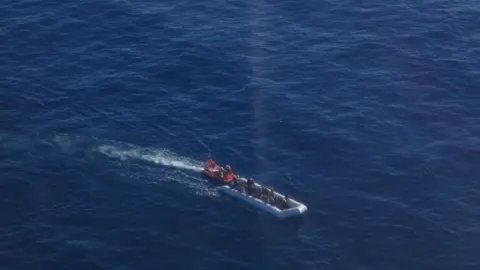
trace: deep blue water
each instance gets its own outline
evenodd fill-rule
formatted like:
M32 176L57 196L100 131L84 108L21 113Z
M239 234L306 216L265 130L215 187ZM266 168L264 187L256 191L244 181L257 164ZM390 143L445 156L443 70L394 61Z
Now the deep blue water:
M301 1L179 0L175 1L57 0L8 0L0 3L0 155L0 269L382 269L480 269L480 106L480 6L473 1ZM303 218L280 221L219 193L213 185L200 177L199 170L208 153L240 172L304 202L310 208Z

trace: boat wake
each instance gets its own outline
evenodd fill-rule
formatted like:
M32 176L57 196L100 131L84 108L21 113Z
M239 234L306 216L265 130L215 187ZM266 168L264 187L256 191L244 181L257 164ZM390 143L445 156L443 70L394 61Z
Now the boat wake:
M144 148L133 145L121 143L117 142L118 143L106 144L102 144L94 148L96 151L111 158L115 158L124 161L131 160L146 161L155 164L159 164L163 166L180 169L179 171L165 172L167 171L151 173L153 172L146 170L142 173L142 178L150 178L149 184L158 184L166 182L177 182L187 187L197 195L214 197L219 196L218 192L209 188L201 178L195 177L183 171L193 171L198 172L202 171L203 163L189 158L180 156L166 149L160 149Z
M99 162L95 159L99 154L122 161L141 161L162 165L156 168L148 168L142 167L134 172L129 169L124 170L123 167L130 164L121 164L116 173L126 176L132 179L140 179L151 184L159 184L169 182L176 182L186 187L191 191L198 195L213 196L218 196L217 191L208 187L206 181L194 175L202 170L203 162L198 161L190 158L181 156L169 150L165 149L146 148L123 142L87 136L78 136L65 134L41 135L33 135L2 133L0 131L0 150L6 153L13 152L36 153L42 153L42 156L56 156L60 154L66 155L70 157L77 158L82 162ZM167 167L179 169L180 170L163 170L162 167ZM193 175L187 172L197 172Z
M122 160L134 159L135 160L142 160L169 167L172 167L180 169L194 171L198 172L202 171L202 163L188 158L179 156L172 152L168 150L164 149L156 149L140 148L131 146L127 148L128 147L121 147L110 145L101 145L98 147L98 151L103 154L113 158L118 158Z

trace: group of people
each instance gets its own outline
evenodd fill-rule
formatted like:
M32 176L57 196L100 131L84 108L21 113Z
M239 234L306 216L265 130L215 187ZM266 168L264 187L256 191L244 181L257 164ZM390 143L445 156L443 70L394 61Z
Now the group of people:
M209 156L207 162L207 166L210 170L219 169L222 178L225 182L229 183L238 178L238 176L234 174L232 169L230 165L226 165L224 169L223 169L218 165L216 163L211 156Z
M256 187L253 179L249 177L245 186L239 181L235 180L231 182L231 187L236 189L241 192L254 197L261 200L266 203L273 205L282 210L287 209L290 207L287 202L289 198L287 194L285 197L281 196L276 196L274 191L274 187L269 188L262 186L259 188Z
M220 170L221 175L222 179L232 187L243 193L250 195L267 203L275 206L282 210L290 208L287 202L289 198L288 195L284 196L276 196L274 192L274 187L270 188L264 187L262 186L260 189L256 188L255 183L252 178L247 179L246 185L243 185L241 181L238 182L239 176L234 173L230 165L226 165L224 169L217 165L213 159L209 154L207 162L207 167L211 170Z

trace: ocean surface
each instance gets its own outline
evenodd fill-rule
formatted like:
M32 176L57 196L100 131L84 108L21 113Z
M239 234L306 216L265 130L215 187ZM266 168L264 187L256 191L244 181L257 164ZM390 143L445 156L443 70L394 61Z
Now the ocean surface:
M130 0L8 0L0 2L0 269L92 270L99 269L137 270L150 269L263 269L447 270L480 269L480 4L474 1L405 1L181 0L172 1ZM201 166L210 152L220 164L229 164L239 173L276 188L309 206L303 217L280 220L218 192L218 187L200 176Z

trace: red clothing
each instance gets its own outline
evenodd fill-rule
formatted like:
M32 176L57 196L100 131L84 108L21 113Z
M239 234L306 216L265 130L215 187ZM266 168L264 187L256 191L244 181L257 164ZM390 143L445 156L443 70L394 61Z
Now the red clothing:
M210 160L207 160L207 167L209 168L213 168L217 167L217 166L216 162L212 159L208 159Z
M234 180L236 178L234 174L232 173L226 173L224 176L224 180L228 182L230 182Z

